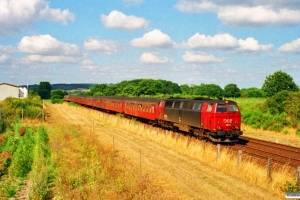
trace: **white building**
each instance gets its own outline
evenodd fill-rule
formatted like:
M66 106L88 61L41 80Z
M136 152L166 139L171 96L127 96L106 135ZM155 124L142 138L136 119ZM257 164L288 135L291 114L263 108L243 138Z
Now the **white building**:
M0 101L2 101L8 97L23 98L27 98L28 94L28 89L25 87L20 87L12 84L4 83L0 83Z

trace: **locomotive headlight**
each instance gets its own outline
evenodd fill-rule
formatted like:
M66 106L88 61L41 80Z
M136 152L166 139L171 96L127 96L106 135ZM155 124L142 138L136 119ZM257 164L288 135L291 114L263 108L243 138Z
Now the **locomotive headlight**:
M238 124L237 120L235 123L236 124Z
M217 123L220 125L220 122Z

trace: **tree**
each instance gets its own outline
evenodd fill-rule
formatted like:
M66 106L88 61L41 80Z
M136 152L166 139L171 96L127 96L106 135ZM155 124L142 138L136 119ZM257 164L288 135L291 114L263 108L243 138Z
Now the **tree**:
M38 87L38 91L37 89L39 96L43 99L49 99L51 96L51 92L52 88L50 83L48 82L40 82L39 86Z
M110 85L108 86L103 90L103 94L106 96L113 96L117 93L116 92L117 87L114 85Z
M216 98L218 99L223 97L223 90L219 85L213 84L202 84L199 86L195 86L195 95L207 96L208 97Z
M51 93L51 100L58 99L63 99L64 95L65 95L64 91L63 91L59 89L55 90L52 90Z
M250 87L252 88L243 88L240 90L241 94L242 97L253 98L260 98L264 97L264 93L263 90L255 87Z
M284 110L285 101L286 101L288 97L290 92L285 90L284 90L275 94L271 97L268 97L265 103L265 107L269 110L272 115L273 113L273 115L282 113Z
M270 75L266 77L265 81L262 87L262 89L267 97L273 96L275 94L283 90L292 91L298 91L299 89L299 88L294 82L292 77L286 73L281 71L276 71L275 73Z
M180 88L182 92L182 94L187 95L191 95L192 94L192 90L188 84L182 84L184 85L180 85Z
M298 122L300 119L300 100L299 102L300 96L300 92L290 92L285 102L285 111L291 118L291 120L293 127L297 127L298 123Z
M227 85L224 88L224 97L228 97L226 98L233 97L240 97L241 95L240 90L237 86L237 85L232 83Z
M107 84L95 84L90 90L89 94L91 95L95 95L97 92L97 94L102 93L103 93L103 92L107 86Z

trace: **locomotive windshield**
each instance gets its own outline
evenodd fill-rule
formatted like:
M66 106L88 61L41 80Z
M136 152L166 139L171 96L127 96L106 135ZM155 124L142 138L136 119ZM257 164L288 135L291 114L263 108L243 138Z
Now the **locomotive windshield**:
M229 104L228 107L229 111L232 112L237 112L238 110L238 106L237 108L236 104Z
M227 104L218 104L217 107L217 112L229 112L227 111L232 112L237 112L238 110L237 106L235 105L237 104L229 104L228 107L228 111L226 105Z

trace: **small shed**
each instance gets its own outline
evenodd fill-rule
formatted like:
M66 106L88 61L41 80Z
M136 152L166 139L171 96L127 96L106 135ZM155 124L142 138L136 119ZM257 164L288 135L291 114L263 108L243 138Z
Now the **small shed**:
M25 87L20 87L12 84L6 83L0 83L0 101L2 101L8 97L23 98L27 98L28 94L28 89Z

